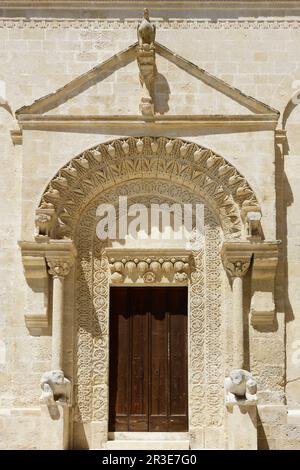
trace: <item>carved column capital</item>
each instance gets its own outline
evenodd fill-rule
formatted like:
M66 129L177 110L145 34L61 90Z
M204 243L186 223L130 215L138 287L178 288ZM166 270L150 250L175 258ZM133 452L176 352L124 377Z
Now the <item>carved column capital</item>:
M249 268L253 252L250 242L225 242L222 247L221 252L222 259L224 267L228 274L233 278L239 277L243 277L247 272Z
M239 260L230 261L226 260L226 264L224 263L223 262L225 269L231 277L242 277L245 275L249 268L250 264L250 260L246 261L241 259Z
M54 277L62 278L66 277L69 273L72 265L71 260L66 260L51 258L47 258L47 261L49 269L49 274L53 276Z

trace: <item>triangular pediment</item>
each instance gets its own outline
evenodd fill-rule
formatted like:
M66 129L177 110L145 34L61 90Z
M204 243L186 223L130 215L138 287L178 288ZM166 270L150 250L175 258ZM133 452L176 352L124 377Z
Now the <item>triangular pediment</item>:
M155 46L156 56L156 68L153 98L155 115L160 116L207 116L229 116L266 115L277 119L280 113L254 98L247 95L192 63L157 42ZM52 93L37 100L33 104L20 108L16 113L17 117L24 115L73 116L78 117L82 116L135 116L139 114L139 104L142 92L137 61L137 43L115 55Z

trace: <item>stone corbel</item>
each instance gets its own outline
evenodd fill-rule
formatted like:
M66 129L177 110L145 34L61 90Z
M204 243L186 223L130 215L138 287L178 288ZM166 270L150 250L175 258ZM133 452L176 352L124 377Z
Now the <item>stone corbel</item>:
M23 263L25 275L28 285L35 293L35 299L28 299L27 305L28 311L25 315L25 322L28 329L33 336L40 335L43 330L49 327L49 300L48 302L49 290L48 279L46 262L44 256L32 256L30 253L26 254L22 251L23 257ZM41 310L38 312L38 305L41 305Z
M278 261L278 248L279 242L265 242L255 245L252 274L252 293L250 309L251 326L258 327L264 326L269 327L273 325L275 320L275 304L274 300L275 278Z
M49 284L49 279L47 261L50 257L57 259L67 260L74 259L76 255L76 250L71 240L48 240L48 236L45 242L37 241L20 241L19 245L21 249L25 277L28 284L32 291L30 294L28 291L27 307L27 311L25 315L25 319L26 325L32 335L41 335L49 329L51 325L49 307L51 304L49 297L50 293Z
M140 106L140 110L141 114L150 116L154 115L153 92L154 78L156 69L155 64L155 46L153 45L144 44L137 47L137 59L139 70L139 76L140 80L143 90L143 95L141 99Z
M238 263L242 263L240 270L245 270L247 265L247 259L250 261L253 257L251 285L252 286L250 311L251 323L253 327L269 326L273 325L275 318L275 305L274 300L275 278L278 259L278 251L279 241L256 241L252 238L248 242L244 241L238 242L224 242L221 252L225 269L234 279L234 272L237 273L236 269Z

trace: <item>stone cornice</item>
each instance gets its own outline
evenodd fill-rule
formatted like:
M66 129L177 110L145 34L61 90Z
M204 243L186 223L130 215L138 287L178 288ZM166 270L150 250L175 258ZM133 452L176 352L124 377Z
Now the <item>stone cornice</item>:
M277 126L277 116L265 114L237 115L174 115L158 116L153 118L139 115L115 116L105 116L85 115L81 116L59 115L44 115L20 114L18 117L21 131L20 129L18 136L22 136L22 131L31 130L45 130L49 131L76 130L80 132L80 130L90 128L105 132L109 129L113 132L128 134L130 128L134 135L140 131L143 136L146 130L151 133L157 130L160 136L163 129L177 129L181 131L187 128L200 129L229 128L238 131L242 130L246 131L253 130L275 130ZM20 144L21 140L13 141ZM125 132L121 131L125 128Z
M161 19L151 21L161 30L223 30L296 30L300 29L300 6L292 17L284 16L277 18L262 18L261 14L259 19L246 17L246 19L236 18L225 19L179 18L171 18L165 21ZM82 19L82 17L77 18L58 18L54 17L42 18L18 18L12 15L12 18L4 17L0 18L0 29L24 29L57 30L70 29L81 30L84 32L94 31L96 35L105 29L112 30L125 30L132 29L136 30L139 20L130 18L122 19L110 18L112 19L100 18Z
M25 241L19 241L18 243L21 249L23 259L27 257L36 257L60 259L62 260L67 259L73 260L77 255L77 251L74 244L71 240L64 239L62 240L50 240L45 242Z
M196 0L188 0L184 1L178 0L151 0L147 2L147 7L156 10L192 10L215 9L230 10L238 8L243 10L250 9L273 9L299 8L299 1L291 0L205 0L200 1ZM79 0L0 0L0 9L4 8L9 10L13 10L25 8L31 10L37 9L50 10L71 10L75 9L92 11L97 10L136 10L142 8L145 4L144 0L84 0L86 1Z

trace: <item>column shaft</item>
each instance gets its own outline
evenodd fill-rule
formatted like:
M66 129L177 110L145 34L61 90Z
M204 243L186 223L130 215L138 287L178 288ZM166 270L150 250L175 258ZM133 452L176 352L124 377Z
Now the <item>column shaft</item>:
M63 300L64 292L64 278L59 276L53 276L53 297L52 330L52 370L58 369L63 370L63 312L64 298Z
M233 364L234 368L238 368L243 369L244 363L244 336L243 313L243 281L242 277L233 277L233 327L234 339L233 337L234 351Z

